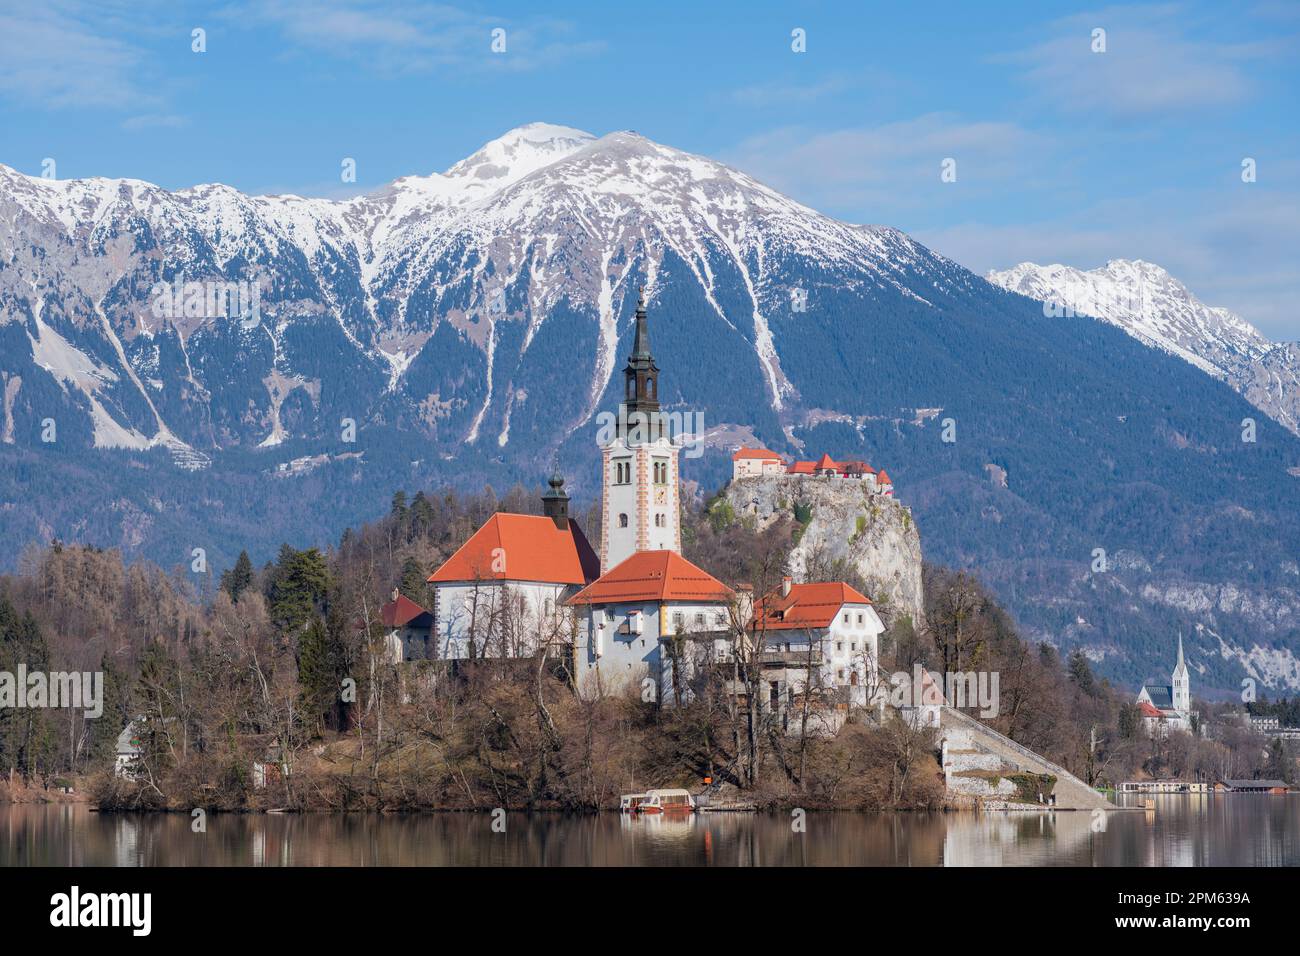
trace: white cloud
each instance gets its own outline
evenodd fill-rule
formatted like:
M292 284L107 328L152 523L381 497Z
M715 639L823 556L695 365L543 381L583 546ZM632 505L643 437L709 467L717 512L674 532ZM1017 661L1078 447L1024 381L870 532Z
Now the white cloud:
M1029 178L1035 165L1052 146L1050 141L1013 123L994 121L963 121L944 114L929 114L915 119L874 126L812 133L792 126L748 139L723 154L723 160L815 207L820 209L869 208L876 223L916 206L937 201L946 185L940 181L941 162L949 157L957 160L957 180L966 199L996 183Z
M1032 97L1071 114L1094 114L1132 119L1228 106L1244 100L1253 88L1245 66L1252 60L1284 53L1290 41L1280 40L1246 44L1194 37L1197 18L1176 4L1128 7L1110 7L1057 20L1050 26L1050 37L1025 50L991 58L1023 68L1023 80ZM1092 52L1093 29L1105 30L1106 52Z
M118 24L111 10L68 0L16 4L0 13L0 92L8 98L46 108L90 107L117 110L149 110L161 103L157 93L148 92L140 77L144 57L141 49L113 35Z
M530 70L556 61L597 52L604 48L604 41L582 38L573 23L542 16L514 20L481 14L438 3L391 3L378 0L263 0L225 8L223 16L232 26L267 25L276 29L299 51L350 59L379 74L396 75L427 72L442 67L514 71ZM505 52L492 52L493 29L505 29Z

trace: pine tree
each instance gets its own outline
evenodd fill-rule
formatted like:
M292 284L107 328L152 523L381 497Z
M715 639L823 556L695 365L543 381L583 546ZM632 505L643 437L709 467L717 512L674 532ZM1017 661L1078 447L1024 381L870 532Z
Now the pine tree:
M298 552L286 545L281 550L279 562L273 572L270 590L270 616L275 625L285 631L296 630L321 611L330 586L330 574L324 557L316 547Z
M52 730L46 709L37 707L16 708L13 701L5 701L0 708L0 766L21 774L24 780L28 780L45 767L54 749ZM16 695L25 693L26 688L17 686L17 676L20 663L28 674L49 671L49 653L43 634L36 620L29 612L20 616L6 596L0 595L0 670L11 677L9 691Z
M426 584L428 575L417 559L412 556L405 559L402 566L399 588L400 593L423 607L427 606L427 595Z
M240 596L253 584L253 569L247 552L242 550L233 568L222 575L221 588L227 592L234 603L238 603Z

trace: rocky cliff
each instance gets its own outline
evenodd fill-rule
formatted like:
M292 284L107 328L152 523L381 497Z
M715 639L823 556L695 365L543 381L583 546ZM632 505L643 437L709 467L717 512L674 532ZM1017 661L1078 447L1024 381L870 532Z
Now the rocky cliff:
M922 556L919 532L909 508L893 498L869 493L867 484L854 480L782 475L735 479L725 488L724 499L738 519L754 520L760 530L784 515L792 515L803 523L803 532L790 556L788 572L798 581L816 580L835 567L852 567L869 586L869 594L887 619L906 614L919 624L923 617Z

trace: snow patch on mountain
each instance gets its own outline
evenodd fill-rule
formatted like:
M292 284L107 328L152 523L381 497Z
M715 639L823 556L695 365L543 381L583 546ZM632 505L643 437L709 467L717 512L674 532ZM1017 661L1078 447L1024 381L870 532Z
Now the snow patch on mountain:
M1004 271L991 270L986 278L1000 287L1044 302L1048 313L1089 315L1115 325L1146 344L1178 356L1205 372L1228 383L1257 407L1296 434L1300 434L1300 349L1294 344L1274 345L1247 321L1224 308L1205 305L1162 267L1142 260L1113 259L1103 267L1087 271L1059 264L1042 266L1026 261Z

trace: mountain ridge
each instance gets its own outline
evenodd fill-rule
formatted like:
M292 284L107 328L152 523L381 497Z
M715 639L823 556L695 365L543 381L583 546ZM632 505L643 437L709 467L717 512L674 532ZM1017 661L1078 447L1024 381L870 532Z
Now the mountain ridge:
M224 186L173 194L134 182L49 187L0 169L0 463L0 533L12 562L27 541L82 540L185 565L196 546L218 567L246 548L262 561L283 541L327 544L347 526L375 516L395 489L533 483L558 460L577 503L599 495L598 414L619 401L615 370L628 349L636 289L646 285L664 408L700 422L683 474L696 495L723 484L734 445L758 440L781 452L863 459L887 468L925 529L931 559L980 572L1033 638L1088 651L1116 679L1139 679L1168 653L1153 635L1187 631L1191 658L1215 687L1232 687L1244 671L1300 686L1287 656L1300 649L1296 508L1300 440L1265 418L1255 444L1242 443L1240 422L1253 408L1223 382L1096 319L1044 313L1041 303L997 287L893 228L835 221L722 164L622 132L596 138L522 127L457 163L474 196L457 207L442 173L348 200L246 197ZM178 284L256 286L257 314L155 314L155 289ZM1126 557L1101 574L1089 570L1095 549ZM28 207L52 188L65 198L34 212ZM57 423L57 441L43 441L46 421Z
M1225 381L1257 407L1296 435L1300 433L1300 343L1273 343L1244 319L1224 308L1207 306L1161 266L1141 260L1111 259L1104 266L1086 271L1059 264L1043 266L1025 261L1005 271L991 270L986 277L994 284L1044 302L1049 307L1095 317L1119 326L1144 343L1179 356L1203 371Z

